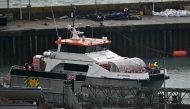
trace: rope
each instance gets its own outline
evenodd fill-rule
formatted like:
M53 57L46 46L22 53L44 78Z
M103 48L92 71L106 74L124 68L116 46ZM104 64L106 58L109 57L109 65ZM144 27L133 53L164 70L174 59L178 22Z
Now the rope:
M59 38L57 28L55 20L53 10L51 5L51 9L54 22L55 28L56 28L57 38Z
M120 35L132 42L146 48L151 50L163 53L168 54L173 54L171 53L165 52L163 51L157 50L149 47L136 42L129 38L123 35L114 29L112 27L111 29ZM189 51L190 51L190 50L189 49Z

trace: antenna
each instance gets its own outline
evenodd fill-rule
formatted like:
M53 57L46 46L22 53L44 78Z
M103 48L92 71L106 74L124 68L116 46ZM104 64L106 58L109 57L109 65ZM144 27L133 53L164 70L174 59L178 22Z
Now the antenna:
M52 7L51 5L52 16L53 16L54 25L56 29L57 37L59 38L58 32L55 19L54 14Z
M70 9L72 10L71 15L73 23L73 26L71 27L74 27L74 23L76 18L76 13L75 15L76 9L76 7L75 6L71 4L72 8Z

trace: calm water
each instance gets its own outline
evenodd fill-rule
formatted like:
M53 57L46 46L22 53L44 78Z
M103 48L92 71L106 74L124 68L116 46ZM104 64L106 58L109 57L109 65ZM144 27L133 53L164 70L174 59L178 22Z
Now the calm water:
M170 77L170 79L168 80L166 80L166 87L177 88L190 88L190 80L189 82L190 78L190 57L186 57L182 58L165 58L165 67L167 68L168 74ZM155 61L158 62L158 65L163 66L163 58L154 58L152 59L143 59L146 63L150 63L148 62L154 63ZM10 67L11 66L0 66L0 74L7 73L9 71Z
M152 1L156 2L169 1L178 1L176 0L30 0L30 3L32 7L47 6L62 6L74 4L75 5L80 5L95 4L108 4L123 3L132 3L147 2L154 2ZM29 4L29 0L9 0L10 2L10 8L17 7L25 7ZM180 1L185 1L183 0L177 0Z

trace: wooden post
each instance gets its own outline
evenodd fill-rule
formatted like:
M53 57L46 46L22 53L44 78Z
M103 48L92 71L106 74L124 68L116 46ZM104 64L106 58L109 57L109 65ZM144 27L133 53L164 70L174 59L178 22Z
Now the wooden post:
M134 48L133 45L134 43L131 41L132 40L133 40L132 37L133 39L133 33L131 32L129 32L129 39L130 39L129 41L129 54L128 52L129 56L130 57L134 56L133 53L134 53L133 48Z
M164 45L164 52L168 52L166 50L167 43L166 39L167 35L166 37L166 31L163 31L163 35L164 39L163 37L164 41L163 39ZM165 54L164 53L164 55L165 55Z
M146 36L145 38L144 33L142 30L140 33L140 45L141 43L140 49L141 57L144 58L145 58L145 52L144 52L146 48L143 46L146 46L145 43L146 38L145 40Z
M32 43L33 41L32 40L32 36L28 37L30 38L30 57L32 57L33 53Z
M17 50L18 56L17 58L19 59L16 59L19 65L20 64L21 64L23 56L23 54L21 54L22 49L21 48L22 46L21 41L21 37L20 36L16 38L18 38L18 43L17 48L18 52ZM23 63L22 62L22 64L23 64Z
M145 34L146 38L146 46L149 47L149 39L150 41L149 36L149 31L146 31L146 36ZM146 48L146 58L149 58L150 57L149 53L150 54L149 50L150 49Z
M169 48L169 53L172 53L173 49L172 44L173 46L172 39L172 31L168 31L169 39L169 45L170 43Z
M10 38L8 37L6 37L6 57L5 55L6 59L6 63L5 61L6 65L9 65L10 59L10 51L11 47L9 43L10 42Z
M178 50L179 48L180 47L176 45L178 45L177 40L178 42L177 35L177 30L174 30L174 35L172 36L174 36L173 40L174 38L174 43L173 50Z
M13 37L13 64L17 63L16 62L15 58L16 60L16 55L15 51L16 53L15 46L15 37Z
M0 38L0 46L1 44L0 49L0 62L2 66L4 64L3 60L4 62L4 58L5 60L3 53L4 55L3 50L4 46L3 45L3 38Z
M188 48L189 43L187 42L189 41L188 38L188 33L187 35L188 31L186 28L184 35L185 48L186 52L187 50L187 53L190 48Z
M135 44L134 42L135 51L135 55L133 56L138 57L139 57L139 51L140 45L136 43L139 43L139 41L138 41L140 37L139 34L139 32L134 32L134 38Z
M183 46L182 36L183 38L182 34L182 30L179 30L178 36L179 38L178 42L179 40L179 45L178 45L180 50L184 50L183 49L182 45Z
M128 57L129 49L128 50L129 47L127 45L127 39L125 37L123 40L123 49L124 47L123 52L123 56ZM127 37L128 37L126 33L126 31L123 35Z
M156 48L157 50L161 51L163 50L159 48L161 48L160 37L161 39L160 32L158 30L156 33ZM160 57L161 52L157 52L157 57Z
M22 44L23 48L23 50L22 55L23 53L23 58L22 58L24 63L25 63L27 59L26 60L27 55L26 50L27 52L26 48L27 50L27 43L28 43L26 39L26 36L23 36Z
M154 58L155 56L156 51L155 50L155 34L154 36L155 31L152 30L150 34L151 35L150 37L151 45L150 47L151 49L150 48L151 58Z

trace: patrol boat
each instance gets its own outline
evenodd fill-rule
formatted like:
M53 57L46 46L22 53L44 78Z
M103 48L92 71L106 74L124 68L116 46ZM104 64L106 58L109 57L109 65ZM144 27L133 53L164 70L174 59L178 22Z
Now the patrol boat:
M145 62L141 59L136 57L134 58L129 58L120 56L108 49L111 43L111 42L107 37L97 38L88 38L84 36L84 32L78 31L77 30L74 25L74 19L73 21L73 26L69 25L68 24L67 28L71 33L71 38L65 39L58 38L55 42L58 46L58 48L54 50L49 50L44 52L43 55L35 55L33 58L33 65L34 69L24 69L23 67L13 66L10 72L11 77L10 86L15 87L13 86L30 87L37 87L39 86L45 89L53 91L62 92L63 85L63 81L74 79L75 83L75 89L78 89L80 86L85 84L90 85L111 85L115 86L138 87L145 86L152 87L161 87L164 79L169 79L166 69L156 68L153 72L151 69L147 69Z

